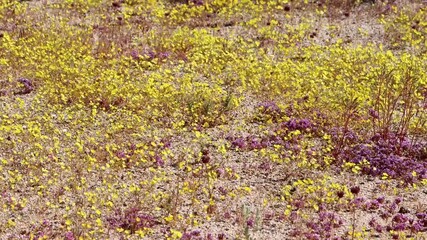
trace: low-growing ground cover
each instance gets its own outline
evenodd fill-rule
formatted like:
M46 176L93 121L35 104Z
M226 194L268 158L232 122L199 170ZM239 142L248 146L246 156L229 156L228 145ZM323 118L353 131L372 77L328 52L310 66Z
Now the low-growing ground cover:
M427 40L427 4L423 1L387 1L327 0L321 1L255 0L161 0L65 0L20 1L0 0L0 239L337 239L423 239L427 237Z

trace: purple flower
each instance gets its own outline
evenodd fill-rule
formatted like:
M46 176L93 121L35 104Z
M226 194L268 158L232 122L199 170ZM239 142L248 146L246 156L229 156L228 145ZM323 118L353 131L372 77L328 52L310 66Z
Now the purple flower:
M319 220L321 221L325 221L328 217L329 219L329 216L327 212L320 212L319 215Z
M406 223L397 223L399 224L395 225L393 229L396 231L404 231L406 228Z
M254 222L253 218L251 218L247 220L247 226L251 228L255 227L254 226Z
M423 226L418 222L416 222L412 227L413 231L418 232L422 231L423 230Z
M183 234L183 235L180 240L191 240L193 236L196 237L200 236L200 232L201 234L200 230L193 230L192 232L188 233L187 232Z
M253 149L261 149L262 147L261 143L255 139L252 139L250 143L250 148Z
M292 119L290 120L285 123L284 124L285 127L292 131L292 130L296 130L297 128L297 121L294 119Z
M140 56L137 50L132 50L131 52L131 56L133 59L134 60L140 60Z
M150 60L154 59L156 57L156 53L150 50L147 52L146 51L146 55L149 59Z
M258 103L258 107L262 112L264 114L270 115L277 116L281 114L281 110L277 105L275 102L271 101L265 101L267 102L263 102L259 104Z
M374 227L377 223L375 218L372 218L369 222L369 226L372 227Z
M232 143L232 145L234 148L245 149L246 147L246 143L243 138L239 138L235 139Z
M228 192L224 187L220 186L218 189L222 195L226 195Z
M264 137L261 141L261 146L262 148L266 148L271 146L271 144L269 140L265 138Z
M382 233L383 230L383 226L379 225L381 224L376 224L374 227L375 231L379 233Z
M31 80L24 78L21 77L20 79L19 77L17 81L24 85L25 90L24 90L19 93L26 94L27 94L33 91L34 89L34 87L31 81Z
M387 211L380 211L380 217L383 219L388 219L391 215L392 214Z
M397 214L393 217L392 221L396 223L403 223L407 221L409 219L403 214Z
M309 233L305 235L308 240L320 240L321 238L319 234L315 233Z
M170 53L168 52L162 52L157 56L161 59L165 59L169 57L170 55Z
M351 130L347 130L344 135L344 139L345 139L351 142L356 142L358 140L358 136L357 135L354 131Z
M374 119L379 119L379 113L375 110L371 108L369 110L369 115Z
M75 240L74 233L70 231L65 234L65 239L68 240Z
M123 211L119 209L116 209L115 213L110 217L107 218L107 221L111 227L115 228L119 227L124 229L127 230L135 231L139 229L152 227L156 222L154 218L151 216L144 214L140 213L140 209L138 208L132 207L134 208L130 208Z
M394 201L397 205L401 203L402 202L402 198L400 197L396 198Z
M317 231L319 230L319 226L318 223L314 222L309 222L305 225L308 225L306 226L312 229L312 230Z
M299 127L302 131L303 130L310 128L312 125L311 121L307 119L303 119L299 121Z
M163 167L165 163L163 159L162 160L161 156L157 155L155 156L156 164L157 166L162 167Z
M352 202L355 206L360 207L361 207L365 200L363 197L359 197L355 198Z
M185 232L180 239L181 240L191 240L192 236L190 233Z
M292 222L295 222L298 218L298 213L296 211L292 211L289 217Z
M305 203L303 200L299 200L295 202L294 205L295 207L300 209L304 207Z
M218 176L219 177L223 176L225 172L223 168L220 168L216 170L216 172Z
M385 197L383 196L381 196L376 199L378 203L382 204L383 202L384 204Z
M200 6L204 4L203 0L191 0L190 2L197 6Z
M379 204L378 200L372 200L370 203L370 205L368 209L373 210L379 209L380 203Z
M124 151L118 151L116 154L117 157L121 159L123 159L127 156L126 155Z
M170 148L171 146L171 141L164 139L162 141L164 149L165 148Z

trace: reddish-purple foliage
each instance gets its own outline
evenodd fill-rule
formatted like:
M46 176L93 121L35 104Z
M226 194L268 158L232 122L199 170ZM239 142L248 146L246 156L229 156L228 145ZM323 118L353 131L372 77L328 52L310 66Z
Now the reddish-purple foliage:
M69 231L70 232L66 232L65 235L65 239L68 240L75 240L76 239L73 232Z
M185 240L200 239L204 239L202 238L201 237L201 231L199 230L194 230L190 232L185 232L183 235L180 240Z
M119 209L116 210L115 213L106 219L109 224L111 228L120 228L131 231L131 233L135 233L135 231L145 228L150 228L154 226L157 222L154 217L147 214L143 214L139 208L133 207L125 210L124 211Z
M329 212L324 210L323 207L319 207L319 212L317 213L317 217L314 217L304 223L306 224L307 230L303 230L299 227L296 227L293 231L292 235L296 236L301 235L308 239L330 239L335 238L339 239L338 233L334 232L334 229L340 228L343 224L342 218L338 216L335 212ZM293 216L293 219L297 219L297 216ZM296 211L294 215L297 215Z
M424 146L416 145L411 145L409 139L400 137L390 132L387 136L380 134L376 134L370 139L366 141L350 145L337 151L341 151L334 155L339 157L339 159L358 164L365 160L369 162L369 166L362 166L362 173L374 176L379 176L385 173L392 178L404 180L405 184L411 184L420 180L427 178L427 162L422 160L418 157L421 153Z

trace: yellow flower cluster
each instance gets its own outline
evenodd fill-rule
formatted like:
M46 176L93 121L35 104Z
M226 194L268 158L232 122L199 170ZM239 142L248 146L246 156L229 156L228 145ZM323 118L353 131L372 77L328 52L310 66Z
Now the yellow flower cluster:
M409 9L393 7L387 15L381 15L378 22L388 34L385 44L368 43L356 45L339 37L340 28L331 21L327 27L319 29L318 23L334 8L331 0L322 7L307 1L267 0L192 0L186 1L164 0L90 0L34 1L0 0L0 195L0 227L0 238L12 233L11 240L21 233L32 239L40 232L46 234L37 238L98 239L138 238L181 239L188 229L209 224L223 217L219 212L258 194L258 188L250 185L247 172L255 173L251 166L259 166L258 160L264 160L275 167L305 173L329 167L337 160L331 154L334 147L330 135L322 128L346 126L366 136L379 129L395 129L416 136L426 134L427 40L427 16L425 8ZM351 194L346 187L326 178L318 180L304 179L283 187L284 200L291 205L294 198L293 187L315 210L322 203L334 204L340 201L334 193L343 190L348 198ZM251 150L243 148L237 151L227 136L240 133L244 136L257 134L298 145L296 149L276 142ZM306 118L316 121L317 130L280 128L279 120L283 122ZM257 104L266 101L278 102L278 118L258 117ZM360 173L360 165L344 162L344 167L355 173ZM372 108L379 112L378 119L373 120L363 115ZM351 0L340 7L348 9ZM362 39L371 33L358 33ZM24 91L29 83L33 91ZM283 114L291 108L292 114ZM276 195L272 189L267 194Z

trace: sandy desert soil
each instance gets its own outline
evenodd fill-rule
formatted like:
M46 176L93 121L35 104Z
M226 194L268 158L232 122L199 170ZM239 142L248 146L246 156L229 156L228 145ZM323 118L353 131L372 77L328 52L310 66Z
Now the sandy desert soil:
M0 239L399 239L427 239L427 149L426 144L427 90L427 3L423 1L369 1L339 0L309 1L265 0L259 1L191 0L187 1L117 0L18 1L0 0L0 225Z

